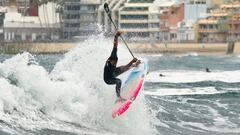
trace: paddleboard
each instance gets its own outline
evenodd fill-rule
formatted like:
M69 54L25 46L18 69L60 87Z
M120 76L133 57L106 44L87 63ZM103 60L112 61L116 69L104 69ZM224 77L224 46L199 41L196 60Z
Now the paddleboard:
M115 118L121 115L128 110L130 106L136 99L140 91L143 87L144 83L144 79L147 73L148 67L147 62L142 60L140 64L138 66L134 67L128 72L127 79L124 80L122 84L121 91L121 97L127 100L121 100L121 101L117 99L117 100L114 105L112 113L112 117Z

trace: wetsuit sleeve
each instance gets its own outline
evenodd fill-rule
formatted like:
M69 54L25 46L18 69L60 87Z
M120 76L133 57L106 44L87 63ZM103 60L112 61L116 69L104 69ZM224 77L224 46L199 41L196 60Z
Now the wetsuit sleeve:
M110 59L111 58L117 58L115 59L119 58L117 56L117 49L118 48L114 47L111 53Z

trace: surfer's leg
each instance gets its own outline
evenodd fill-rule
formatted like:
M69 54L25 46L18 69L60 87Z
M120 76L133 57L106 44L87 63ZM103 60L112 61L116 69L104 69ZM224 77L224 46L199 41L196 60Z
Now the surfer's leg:
M109 79L105 81L107 84L111 85L116 84L116 79L114 78L110 79Z
M117 97L120 97L121 83L122 83L120 79L117 78L115 79L116 83L116 91Z
M122 83L120 79L116 78L113 78L106 81L107 84L116 84L116 88L114 89L116 89L116 93L117 97L120 97L121 83Z

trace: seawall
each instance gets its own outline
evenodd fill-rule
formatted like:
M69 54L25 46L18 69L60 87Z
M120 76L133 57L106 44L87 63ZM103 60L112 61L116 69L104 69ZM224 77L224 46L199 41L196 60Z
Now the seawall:
M227 54L228 46L228 44L226 43L209 43L205 44L201 43L171 43L167 44L159 43L155 44L147 43L142 44L136 43L131 43L130 46L131 49L138 53L177 53L194 53L214 55L221 55Z
M193 53L197 53L205 55L224 55L229 54L229 48L231 49L230 54L240 54L240 42L236 42L233 48L226 43L170 43L166 44L160 43L154 43L141 42L143 43L130 42L128 44L131 50L136 53L165 53L174 54ZM38 54L53 53L63 53L68 51L77 45L79 43L73 42L60 42L58 43L0 43L0 53L13 54L26 51L32 53Z
M70 42L68 43L2 43L0 46L0 51L1 53L14 54L26 51L32 53L38 54L53 53L63 53L68 51L76 45L76 43Z
M233 53L236 54L240 54L240 42L236 42L235 44Z

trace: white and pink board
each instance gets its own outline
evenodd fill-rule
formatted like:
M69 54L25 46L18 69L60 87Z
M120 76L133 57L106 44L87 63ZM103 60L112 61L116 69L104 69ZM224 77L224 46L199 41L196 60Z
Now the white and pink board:
M112 115L113 118L117 118L116 117L121 115L128 110L128 109L132 103L137 97L140 91L143 87L144 83L144 79L147 73L148 68L147 63L148 62L142 61L141 62L137 67L133 67L128 74L127 79L123 81L121 91L121 97L127 100L123 101L116 101L113 108Z

